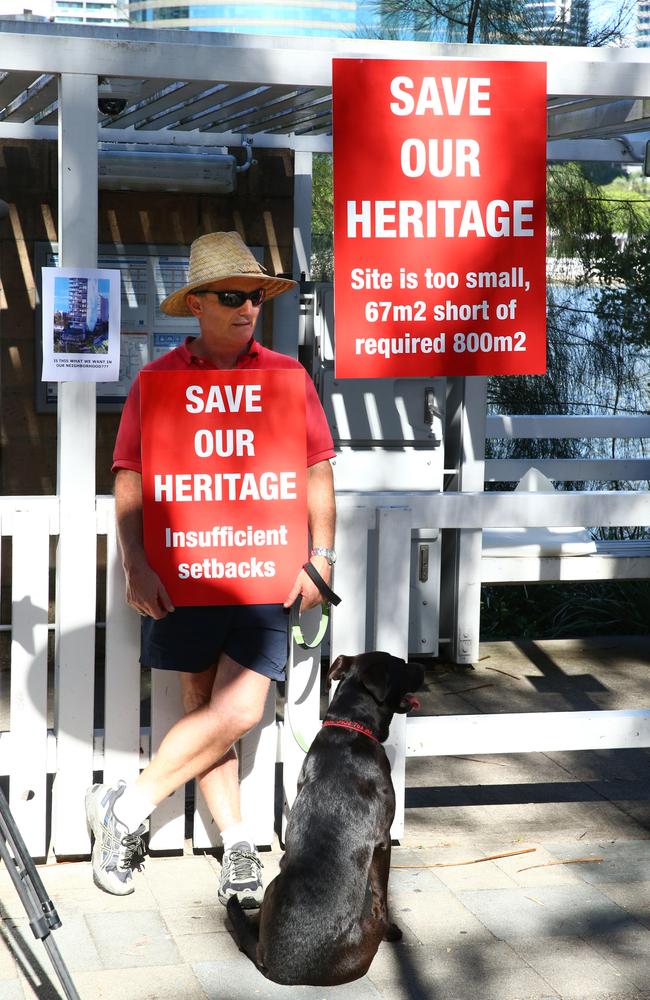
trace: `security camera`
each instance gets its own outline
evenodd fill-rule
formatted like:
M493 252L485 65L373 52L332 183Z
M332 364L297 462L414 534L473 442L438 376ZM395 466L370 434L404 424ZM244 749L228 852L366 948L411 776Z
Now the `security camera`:
M112 117L121 113L129 103L133 103L134 99L133 86L133 80L117 79L101 76L98 80L98 108L100 113Z
M123 111L127 104L127 100L123 98L111 97L98 97L98 108L101 113L110 116L115 116Z

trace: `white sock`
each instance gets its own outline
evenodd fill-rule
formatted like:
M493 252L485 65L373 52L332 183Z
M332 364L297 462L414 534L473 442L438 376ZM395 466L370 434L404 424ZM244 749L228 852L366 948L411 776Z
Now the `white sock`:
M231 849L234 844L244 841L251 845L255 849L255 845L248 824L242 821L232 825L221 831L221 837L225 851Z
M125 789L115 802L114 813L117 819L126 826L130 833L135 832L143 822L153 811L157 807L140 790L136 784L132 782L126 784Z

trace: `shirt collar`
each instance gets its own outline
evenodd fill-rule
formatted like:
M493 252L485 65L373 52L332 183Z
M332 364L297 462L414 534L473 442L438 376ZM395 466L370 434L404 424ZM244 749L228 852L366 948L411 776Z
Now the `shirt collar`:
M188 335L183 343L179 345L178 350L184 362L188 365L211 369L216 368L210 362L193 354L189 348L192 341L197 338ZM246 367L261 353L261 346L252 335L245 349L240 356L235 367L236 369Z

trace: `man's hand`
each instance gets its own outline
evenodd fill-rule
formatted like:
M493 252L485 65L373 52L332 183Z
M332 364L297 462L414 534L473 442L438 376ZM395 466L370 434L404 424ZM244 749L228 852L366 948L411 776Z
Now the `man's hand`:
M309 530L313 547L332 548L334 543L335 513L334 487L332 469L329 460L324 460L308 468L307 483L307 499ZM323 603L323 596L308 575L301 569L284 603L284 607L290 608L298 596L302 597L300 611L304 612ZM328 586L333 570L326 557L313 555L309 560Z
M284 602L284 608L290 608L298 596L302 595L300 611L302 613L323 603L323 596L309 576L301 569L292 588ZM322 556L313 556L310 561L323 579L329 586L331 575L331 567L327 559Z
M146 614L157 620L165 617L174 607L162 582L147 560L143 544L142 507L142 486L140 473L126 469L120 469L117 473L115 483L115 499L119 546L126 579L126 599L128 604L141 614Z
M171 601L161 580L143 556L132 562L129 566L125 566L126 584L126 602L142 615L148 615L157 620L164 618L167 614L175 610Z

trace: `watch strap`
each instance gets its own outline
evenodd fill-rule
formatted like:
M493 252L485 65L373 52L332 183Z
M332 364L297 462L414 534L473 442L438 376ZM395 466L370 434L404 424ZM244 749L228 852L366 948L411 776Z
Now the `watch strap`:
M325 546L314 546L311 550L310 557L315 555L324 557L329 562L330 566L333 565L336 560L336 554L334 550Z

